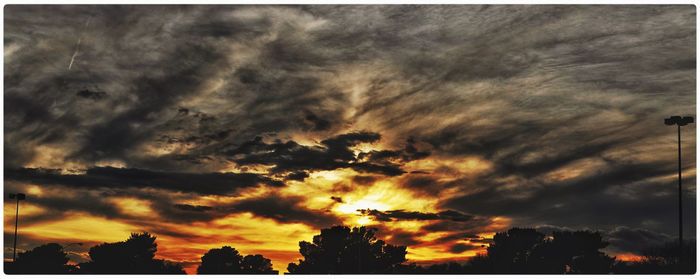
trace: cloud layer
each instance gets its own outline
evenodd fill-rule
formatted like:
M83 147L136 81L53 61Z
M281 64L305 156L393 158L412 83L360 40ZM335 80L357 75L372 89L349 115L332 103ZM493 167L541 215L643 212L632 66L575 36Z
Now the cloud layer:
M662 124L669 115L693 115L696 108L696 8L690 5L532 6L377 5L373 6L11 6L6 7L4 47L4 129L5 191L26 191L35 210L26 220L34 239L60 238L52 223L71 218L103 218L124 228L160 230L163 240L186 246L188 242L214 243L212 233L234 228L242 234L229 238L253 249L262 236L241 221L280 226L278 250L266 247L280 270L299 239L335 222L380 226L387 237L410 245L409 258L420 260L449 258L478 251L485 239L473 236L509 226L592 228L607 231L617 252L639 252L629 239L655 244L676 234L676 130ZM682 128L686 235L696 234L695 130L693 125ZM198 248L164 251L169 259L192 261ZM188 224L199 230L177 231L174 224Z

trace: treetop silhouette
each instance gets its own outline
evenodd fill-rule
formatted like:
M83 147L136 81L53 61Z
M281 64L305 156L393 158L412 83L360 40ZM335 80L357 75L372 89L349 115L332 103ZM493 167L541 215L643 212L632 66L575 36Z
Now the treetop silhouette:
M608 243L603 241L600 232L582 231L555 231L550 238L534 229L513 228L505 232L499 232L494 236L493 243L487 249L486 261L491 265L491 273L550 273L554 274L571 273L609 273L615 260L598 250L607 247Z
M110 243L104 243L90 248L89 253L91 261L79 264L81 273L102 274L186 274L180 265L167 262L161 259L154 259L157 250L156 237L144 232L142 233L132 233L129 239L120 242Z
M197 269L197 274L278 274L278 271L272 269L272 265L270 260L258 254L254 255L246 255L244 258L236 249L229 246L225 246L220 248L211 249L201 257L202 262Z
M72 270L71 266L67 265L68 259L67 254L63 251L63 247L56 243L49 243L36 247L31 250L19 253L16 261L10 266L6 265L6 273L11 274L65 274Z
M343 226L335 226L330 228L322 229L320 234L313 237L312 243L305 241L299 242L300 252L304 259L299 260L299 263L290 263L287 268L290 273L297 274L357 274L392 273L397 266L406 261L406 246L394 246L377 239L375 235L376 229L363 227L350 228Z

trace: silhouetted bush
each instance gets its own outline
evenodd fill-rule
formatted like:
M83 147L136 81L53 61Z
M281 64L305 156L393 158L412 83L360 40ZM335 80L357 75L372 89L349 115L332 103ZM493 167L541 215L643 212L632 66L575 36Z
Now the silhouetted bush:
M694 274L696 271L697 250L696 252L696 242L683 242L683 260L679 260L679 243L674 241L657 246L653 246L646 249L642 252L642 260L638 262L620 262L616 263L613 271L617 274Z
M534 229L513 228L505 232L500 232L495 235L492 243L487 249L487 255L482 258L475 258L469 266L474 273L505 273L528 274L552 274L575 273L598 274L610 273L614 260L599 250L607 247L608 243L603 241L600 233L588 231L565 232L557 231L553 232L551 237L547 237Z
M132 233L129 239L125 241L113 243L104 243L90 248L89 253L91 261L79 264L81 273L96 274L186 274L181 266L159 259L154 259L157 248L155 241L156 237L144 232L140 234Z
M585 231L577 231L573 232L567 231L554 231L552 235L551 239L546 239L535 247L532 253L533 255L529 265L531 272L538 273L572 273L595 274L603 274L610 273L615 259L604 254L599 250L607 247L609 243L603 241L601 234L597 232Z
M197 269L197 274L278 274L278 271L272 269L272 265L270 260L258 254L254 255L241 256L236 249L225 245L224 247L220 248L211 249L201 257L202 262Z
M532 250L544 241L544 234L540 233L533 229L512 228L506 232L500 232L495 235L493 239L493 243L487 248L488 256L493 267L491 272L495 273L523 273L528 272L528 261Z
M293 274L360 274L393 273L399 264L406 261L406 247L390 245L381 240L377 240L375 236L376 229L361 227L352 229L342 226L337 226L330 228L322 229L320 235L314 236L312 244L303 240L299 244L301 253L304 258L297 263L289 263L287 270Z
M68 273L72 270L72 266L67 265L68 259L67 254L63 251L63 247L56 243L50 243L33 248L35 249L24 252L20 252L17 257L16 262L5 264L5 272L9 274L64 274Z

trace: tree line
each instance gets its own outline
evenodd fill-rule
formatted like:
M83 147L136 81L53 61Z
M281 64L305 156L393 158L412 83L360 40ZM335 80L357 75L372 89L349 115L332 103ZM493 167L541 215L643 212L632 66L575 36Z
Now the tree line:
M462 263L450 262L425 266L406 262L406 246L395 246L378 239L374 228L336 226L324 229L309 242L303 240L299 244L299 252L303 258L287 265L288 274L569 274L667 274L676 273L691 274L695 273L696 252L695 243L687 242L683 248L683 258L679 257L678 243L670 243L644 250L641 261L631 262L620 261L600 251L608 245L599 232L585 231L555 231L548 235L531 228L514 228L496 234L487 246L486 253L479 254ZM45 244L19 254L15 262L5 262L5 273L10 274L186 274L180 264L155 258L157 248L156 237L146 232L133 234L125 241L99 244L88 250L89 261L72 265L68 263L68 256L61 245L54 243ZM270 260L262 255L242 255L233 247L225 246L207 251L201 258L201 263L197 269L197 274L279 274L273 268Z

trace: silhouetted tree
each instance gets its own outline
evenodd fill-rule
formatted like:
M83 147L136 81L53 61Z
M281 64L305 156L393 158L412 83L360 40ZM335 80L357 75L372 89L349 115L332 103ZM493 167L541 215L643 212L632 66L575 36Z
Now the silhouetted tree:
M273 269L272 266L271 260L266 258L259 254L253 255L246 255L243 259L241 263L243 273L248 274L278 274L278 271Z
M486 254L480 253L469 259L463 266L464 273L469 274L482 274L493 273L493 265L489 258Z
M241 273L241 269L240 262L242 261L242 257L237 250L229 246L225 246L220 248L211 249L201 257L201 263L197 270L197 274L236 274Z
M197 270L197 274L278 274L277 270L273 270L272 265L270 260L258 254L254 255L248 255L244 257L234 248L229 246L225 246L221 248L211 249L201 257L202 262Z
M544 234L538 232L534 229L529 229L513 228L505 232L500 232L495 235L493 239L493 243L487 248L488 257L495 273L525 273L527 270L528 257L535 246L542 243L544 239Z
M570 267L569 273L598 274L604 274L610 272L615 259L608 256L599 250L609 246L608 242L603 241L602 236L599 232L583 231L577 231L573 232L554 232L551 243L559 252L556 256L560 256L566 259L565 265Z
M90 248L89 253L90 261L79 265L81 273L98 274L186 274L181 266L159 259L154 259L157 248L155 241L156 237L145 232L140 234L134 233L131 234L130 238L125 241L113 243L104 243Z
M31 250L19 253L15 263L6 264L6 273L11 274L65 274L72 270L70 265L67 265L68 259L67 254L63 251L63 247L56 243L49 243L36 247Z
M551 238L547 238L541 243L534 247L528 263L528 273L571 273L602 274L610 272L615 259L608 256L598 250L607 247L608 243L602 240L601 234L597 232L585 231L577 231L573 232L567 231L554 231Z
M393 273L400 263L405 263L406 247L390 245L381 240L377 240L375 236L376 229L361 227L352 229L342 226L336 226L331 228L322 229L320 235L314 236L312 244L303 240L299 244L301 253L304 258L297 263L289 263L287 270L293 274L358 274Z
M603 241L600 233L587 231L565 232L555 231L548 237L534 229L513 228L505 232L500 232L495 235L492 243L487 249L487 254L475 257L465 264L463 268L465 273L500 273L523 274L552 274L575 273L597 274L610 272L615 259L608 256L599 250L606 247L608 243Z

